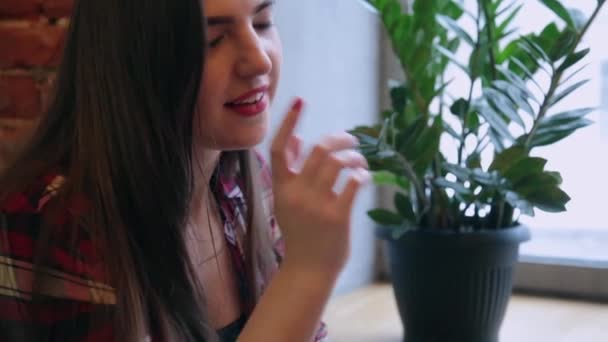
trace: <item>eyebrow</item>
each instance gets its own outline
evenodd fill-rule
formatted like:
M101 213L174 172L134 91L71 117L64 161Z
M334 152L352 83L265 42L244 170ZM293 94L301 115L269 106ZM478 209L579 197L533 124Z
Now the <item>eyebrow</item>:
M210 26L230 24L234 23L234 18L229 16L216 16L212 17L207 17L207 25ZM255 11L254 9L254 14L257 14L261 12L271 6L274 5L275 1L273 0L267 0L256 6Z

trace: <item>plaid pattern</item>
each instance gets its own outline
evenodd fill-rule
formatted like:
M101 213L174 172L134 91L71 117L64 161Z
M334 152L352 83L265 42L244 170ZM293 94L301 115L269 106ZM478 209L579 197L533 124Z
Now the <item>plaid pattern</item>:
M54 218L52 222L57 227L50 252L51 259L49 266L39 269L45 287L33 289L33 250L38 237L38 228L45 217L45 208L65 179L59 173L50 173L22 193L12 194L5 203L0 203L0 341L21 341L27 339L40 340L31 334L35 331L42 331L47 340L58 341L75 341L104 342L113 340L111 320L111 311L116 301L114 289L104 283L104 276L94 255L90 239L84 233L79 236L76 250L68 244L67 233L64 228L69 226L71 219L86 209L86 201L79 199L70 202L64 214ZM243 192L243 180L237 172L222 172L217 175L215 191L223 219L225 236L240 284L244 308L252 308L253 304L246 296L248 285L245 276L245 262L242 244L246 233L245 214L247 210ZM260 175L264 188L264 203L270 221L269 225L278 262L284 251L283 243L272 213L271 171L260 155L256 153L260 168ZM314 341L324 341L327 335L325 325L321 324ZM34 293L43 300L31 301ZM262 287L266 284L254 284Z

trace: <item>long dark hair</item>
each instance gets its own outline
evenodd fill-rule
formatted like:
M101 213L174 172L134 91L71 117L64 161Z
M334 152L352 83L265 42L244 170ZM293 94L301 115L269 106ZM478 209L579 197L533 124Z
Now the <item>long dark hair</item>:
M206 42L202 7L199 0L94 0L75 2L63 58L56 80L54 98L31 143L1 177L0 188L3 194L22 189L50 170L59 167L67 180L56 203L69 203L70 199L85 194L91 211L77 223L86 226L98 246L109 275L109 281L116 291L115 330L118 340L133 341L141 339L148 330L162 340L181 341L215 341L204 306L204 299L197 284L184 242L184 227L193 187L193 121L204 63ZM255 193L252 151L234 152L247 179L247 199L250 205L249 224L257 233L248 235L249 277L254 286L259 276L267 277L270 271L268 253L262 252L267 239L254 228L255 221L264 224ZM259 288L252 286L252 295L259 297ZM50 244L49 239L41 239L41 244Z

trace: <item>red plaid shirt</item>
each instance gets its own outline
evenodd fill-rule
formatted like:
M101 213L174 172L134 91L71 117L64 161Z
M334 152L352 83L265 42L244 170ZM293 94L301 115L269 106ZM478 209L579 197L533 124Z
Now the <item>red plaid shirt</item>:
M99 267L87 262L92 256L92 242L86 238L79 238L77 252L67 246L68 242L59 240L51 246L50 268L43 268L41 273L44 278L44 286L36 291L45 300L32 302L33 249L45 208L65 179L57 173L51 173L41 179L24 192L11 195L0 207L0 341L22 341L28 331L41 330L53 341L72 341L107 342L113 339L111 319L106 313L108 319L100 318L115 301L114 289L99 280L103 278ZM216 194L223 220L225 236L242 291L253 285L246 283L242 242L246 232L245 219L246 203L241 189L243 179L236 174L223 173L218 175ZM262 182L264 186L264 198L270 223L269 227L274 243L275 252L279 257L284 253L281 236L272 214L272 196L270 171L259 154ZM323 323L314 340L323 341L328 334ZM75 207L70 210L71 215L79 209ZM96 323L91 327L92 317ZM248 298L243 292L242 298ZM67 221L62 225L68 227Z

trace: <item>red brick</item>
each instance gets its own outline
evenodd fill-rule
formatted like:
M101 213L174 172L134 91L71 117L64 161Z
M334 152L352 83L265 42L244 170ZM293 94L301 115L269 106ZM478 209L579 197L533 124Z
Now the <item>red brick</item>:
M73 0L43 0L42 6L43 10L43 13L49 17L53 18L70 17L71 15L73 4Z
M48 75L46 79L40 83L41 103L41 107L43 113L46 109L47 109L50 104L53 94L53 87L55 78L55 74L53 73L49 75Z
M19 119L1 118L0 116L0 172L13 160L31 138L39 122L39 118L25 119Z
M28 67L37 66L49 66L53 67L57 66L62 52L66 31L66 27L61 25L50 25L46 23L34 22L0 22L0 68Z
M41 0L0 0L0 18L34 17L40 14L41 8Z
M31 118L39 116L41 112L41 98L40 89L37 83L31 76L25 75L0 75L0 118Z

